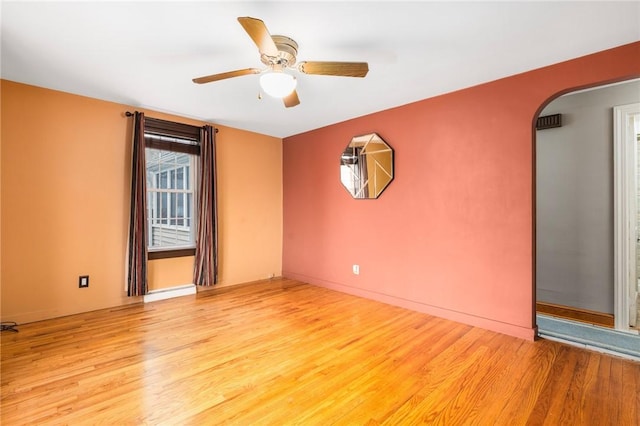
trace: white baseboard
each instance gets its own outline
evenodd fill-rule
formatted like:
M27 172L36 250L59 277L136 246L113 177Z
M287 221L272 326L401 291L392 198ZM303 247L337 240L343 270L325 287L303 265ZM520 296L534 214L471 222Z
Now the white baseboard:
M144 303L167 299L171 298L184 296L196 294L196 288L194 284L188 284L186 285L179 286L163 289L155 290L150 292L143 296Z

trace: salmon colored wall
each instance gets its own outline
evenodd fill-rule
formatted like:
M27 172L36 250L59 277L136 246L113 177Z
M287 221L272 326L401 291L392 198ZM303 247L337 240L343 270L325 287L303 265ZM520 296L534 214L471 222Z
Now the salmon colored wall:
M139 301L139 298L127 298L124 289L129 197L131 119L124 118L123 113L136 108L2 80L1 91L2 115L1 144L1 252L1 316L3 321L27 322ZM261 279L281 273L282 192L281 139L216 125L221 130L217 135L217 149L219 206L220 286ZM156 289L191 283L193 257L151 261L149 265L150 289ZM200 125L197 121L145 110L149 116ZM91 275L88 289L78 289L78 275ZM228 168L227 163L236 167L240 163L246 174ZM245 178L260 176L257 184Z
M283 275L353 294L370 298L532 340L535 334L534 296L533 185L533 122L542 106L553 97L569 89L640 76L640 42L632 44L448 94L362 117L284 139L284 222ZM395 149L395 178L378 200L355 200L341 187L338 170L340 154L353 135L376 132ZM352 264L360 264L360 275L352 275Z

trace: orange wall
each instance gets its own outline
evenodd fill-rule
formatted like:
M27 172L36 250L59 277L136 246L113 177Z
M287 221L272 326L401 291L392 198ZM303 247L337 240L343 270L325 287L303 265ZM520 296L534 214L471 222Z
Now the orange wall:
M224 128L225 138L217 138L221 142L217 145L219 236L221 242L219 254L220 258L220 286L257 280L281 275L282 263L282 140L236 129Z
M551 98L569 89L640 76L640 42L632 44L426 100L362 117L284 139L284 206L283 275L316 284L532 340L535 333L534 297L533 182L533 122L542 106ZM354 200L341 187L338 171L340 154L353 135L377 133L395 149L395 178L378 200ZM352 264L360 264L360 275L352 275Z
M148 270L147 275L149 291L164 289L193 283L193 276L194 256L179 257L163 259L159 259L148 261Z
M131 119L124 118L123 113L136 108L2 80L1 85L2 120L1 137L1 236L1 315L3 321L27 322L134 302L140 299L126 297L124 291L129 195ZM282 145L280 139L216 125L221 130L217 135L217 150L219 207L220 287L281 274L282 226ZM192 258L151 261L149 267L150 288L155 289L190 283L193 265ZM196 121L145 110L148 116L201 125ZM90 288L78 289L78 275L90 275Z

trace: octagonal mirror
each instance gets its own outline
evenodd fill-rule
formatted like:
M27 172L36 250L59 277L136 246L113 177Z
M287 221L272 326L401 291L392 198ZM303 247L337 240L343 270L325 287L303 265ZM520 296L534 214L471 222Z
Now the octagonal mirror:
M393 179L393 150L377 133L353 137L341 156L340 164L341 182L354 199L377 199Z

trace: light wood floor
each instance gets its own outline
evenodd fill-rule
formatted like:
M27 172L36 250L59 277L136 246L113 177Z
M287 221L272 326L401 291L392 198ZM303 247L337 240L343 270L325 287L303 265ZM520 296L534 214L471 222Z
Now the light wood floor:
M530 342L289 280L276 280L204 292L198 295L83 314L20 326L19 333L2 332L1 363L2 424L96 424L201 425L224 424L251 425L317 425L438 424L509 425L532 424L565 425L640 425L640 363L543 340Z

